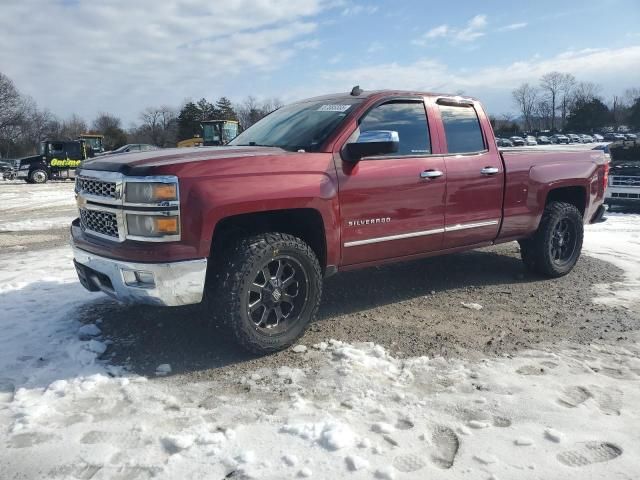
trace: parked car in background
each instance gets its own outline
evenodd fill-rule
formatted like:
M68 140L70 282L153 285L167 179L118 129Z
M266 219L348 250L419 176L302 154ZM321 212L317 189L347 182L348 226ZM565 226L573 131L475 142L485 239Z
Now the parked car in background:
M519 136L513 136L511 137L510 138L511 143L512 141L513 146L525 146L526 144L525 139Z
M547 136L539 136L537 139L537 143L541 145L547 145L552 143L550 138Z
M593 137L595 142L602 142L604 141L604 137L602 135L598 134L594 134Z
M0 160L0 179L7 180L11 180L15 178L16 169L16 165L14 161L6 160Z
M567 136L560 134L555 134L550 137L551 143L556 144L569 144L570 142L569 138Z
M620 133L609 132L604 135L604 139L608 141L622 141L626 140L625 135Z
M514 146L513 142L509 139L505 138L497 138L496 141L497 146L500 147L512 147Z
M585 134L581 134L580 136L582 144L583 143L592 143L594 140L594 138L590 135Z
M525 141L527 146L533 146L537 145L537 141L535 137L530 135L525 137Z
M159 150L159 147L149 144L127 144L117 149L110 151L104 152L104 155L109 155L126 153L137 152L141 152Z
M638 138L636 134L630 133L626 133L628 134L624 134L626 140L634 140L634 142Z
M608 187L606 191L605 203L611 206L623 206L640 207L640 142L634 141L633 142L615 143L611 144L610 153L611 160L610 165L610 174L608 182Z
M570 143L582 143L581 138L579 135L575 134L568 134L567 136L569 139Z

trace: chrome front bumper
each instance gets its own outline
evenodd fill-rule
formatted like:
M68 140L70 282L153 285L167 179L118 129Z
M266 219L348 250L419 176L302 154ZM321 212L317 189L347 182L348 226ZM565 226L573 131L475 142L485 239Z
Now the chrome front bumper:
M208 259L202 259L164 263L135 263L109 259L73 247L74 262L81 284L89 291L101 291L125 303L167 306L178 306L198 303L202 300Z

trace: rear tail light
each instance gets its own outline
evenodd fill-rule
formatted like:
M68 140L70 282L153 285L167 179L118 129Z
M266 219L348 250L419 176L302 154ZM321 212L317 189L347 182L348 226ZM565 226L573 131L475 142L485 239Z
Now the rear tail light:
M606 191L608 184L609 169L610 169L609 163L608 162L604 164L603 183L603 192Z

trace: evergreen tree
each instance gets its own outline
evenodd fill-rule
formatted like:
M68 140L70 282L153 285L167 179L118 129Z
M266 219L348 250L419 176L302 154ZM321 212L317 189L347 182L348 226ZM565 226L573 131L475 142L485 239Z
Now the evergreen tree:
M215 107L217 111L218 119L223 120L231 120L238 121L237 115L233 107L232 102L228 98L223 96L216 102Z
M606 125L610 122L611 118L610 112L607 106L600 100L596 98L586 100L579 100L568 117L566 127L567 130L580 131L592 131L600 128Z
M201 135L200 126L200 122L202 119L202 113L199 106L192 102L187 102L182 108L178 116L178 141L192 138L197 135Z
M628 121L630 125L635 129L640 129L640 97L636 98L633 104L630 108Z

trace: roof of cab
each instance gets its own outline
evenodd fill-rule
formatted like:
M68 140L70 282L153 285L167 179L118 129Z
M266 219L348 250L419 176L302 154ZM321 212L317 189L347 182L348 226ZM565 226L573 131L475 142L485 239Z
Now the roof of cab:
M373 97L383 98L388 96L407 97L415 96L436 97L464 100L472 102L478 101L475 98L467 96L453 94L402 90L362 90L359 95L352 95L348 92L335 93L303 99L293 103L303 103L320 101L339 100L344 100L348 99L355 100L359 99L364 100Z

